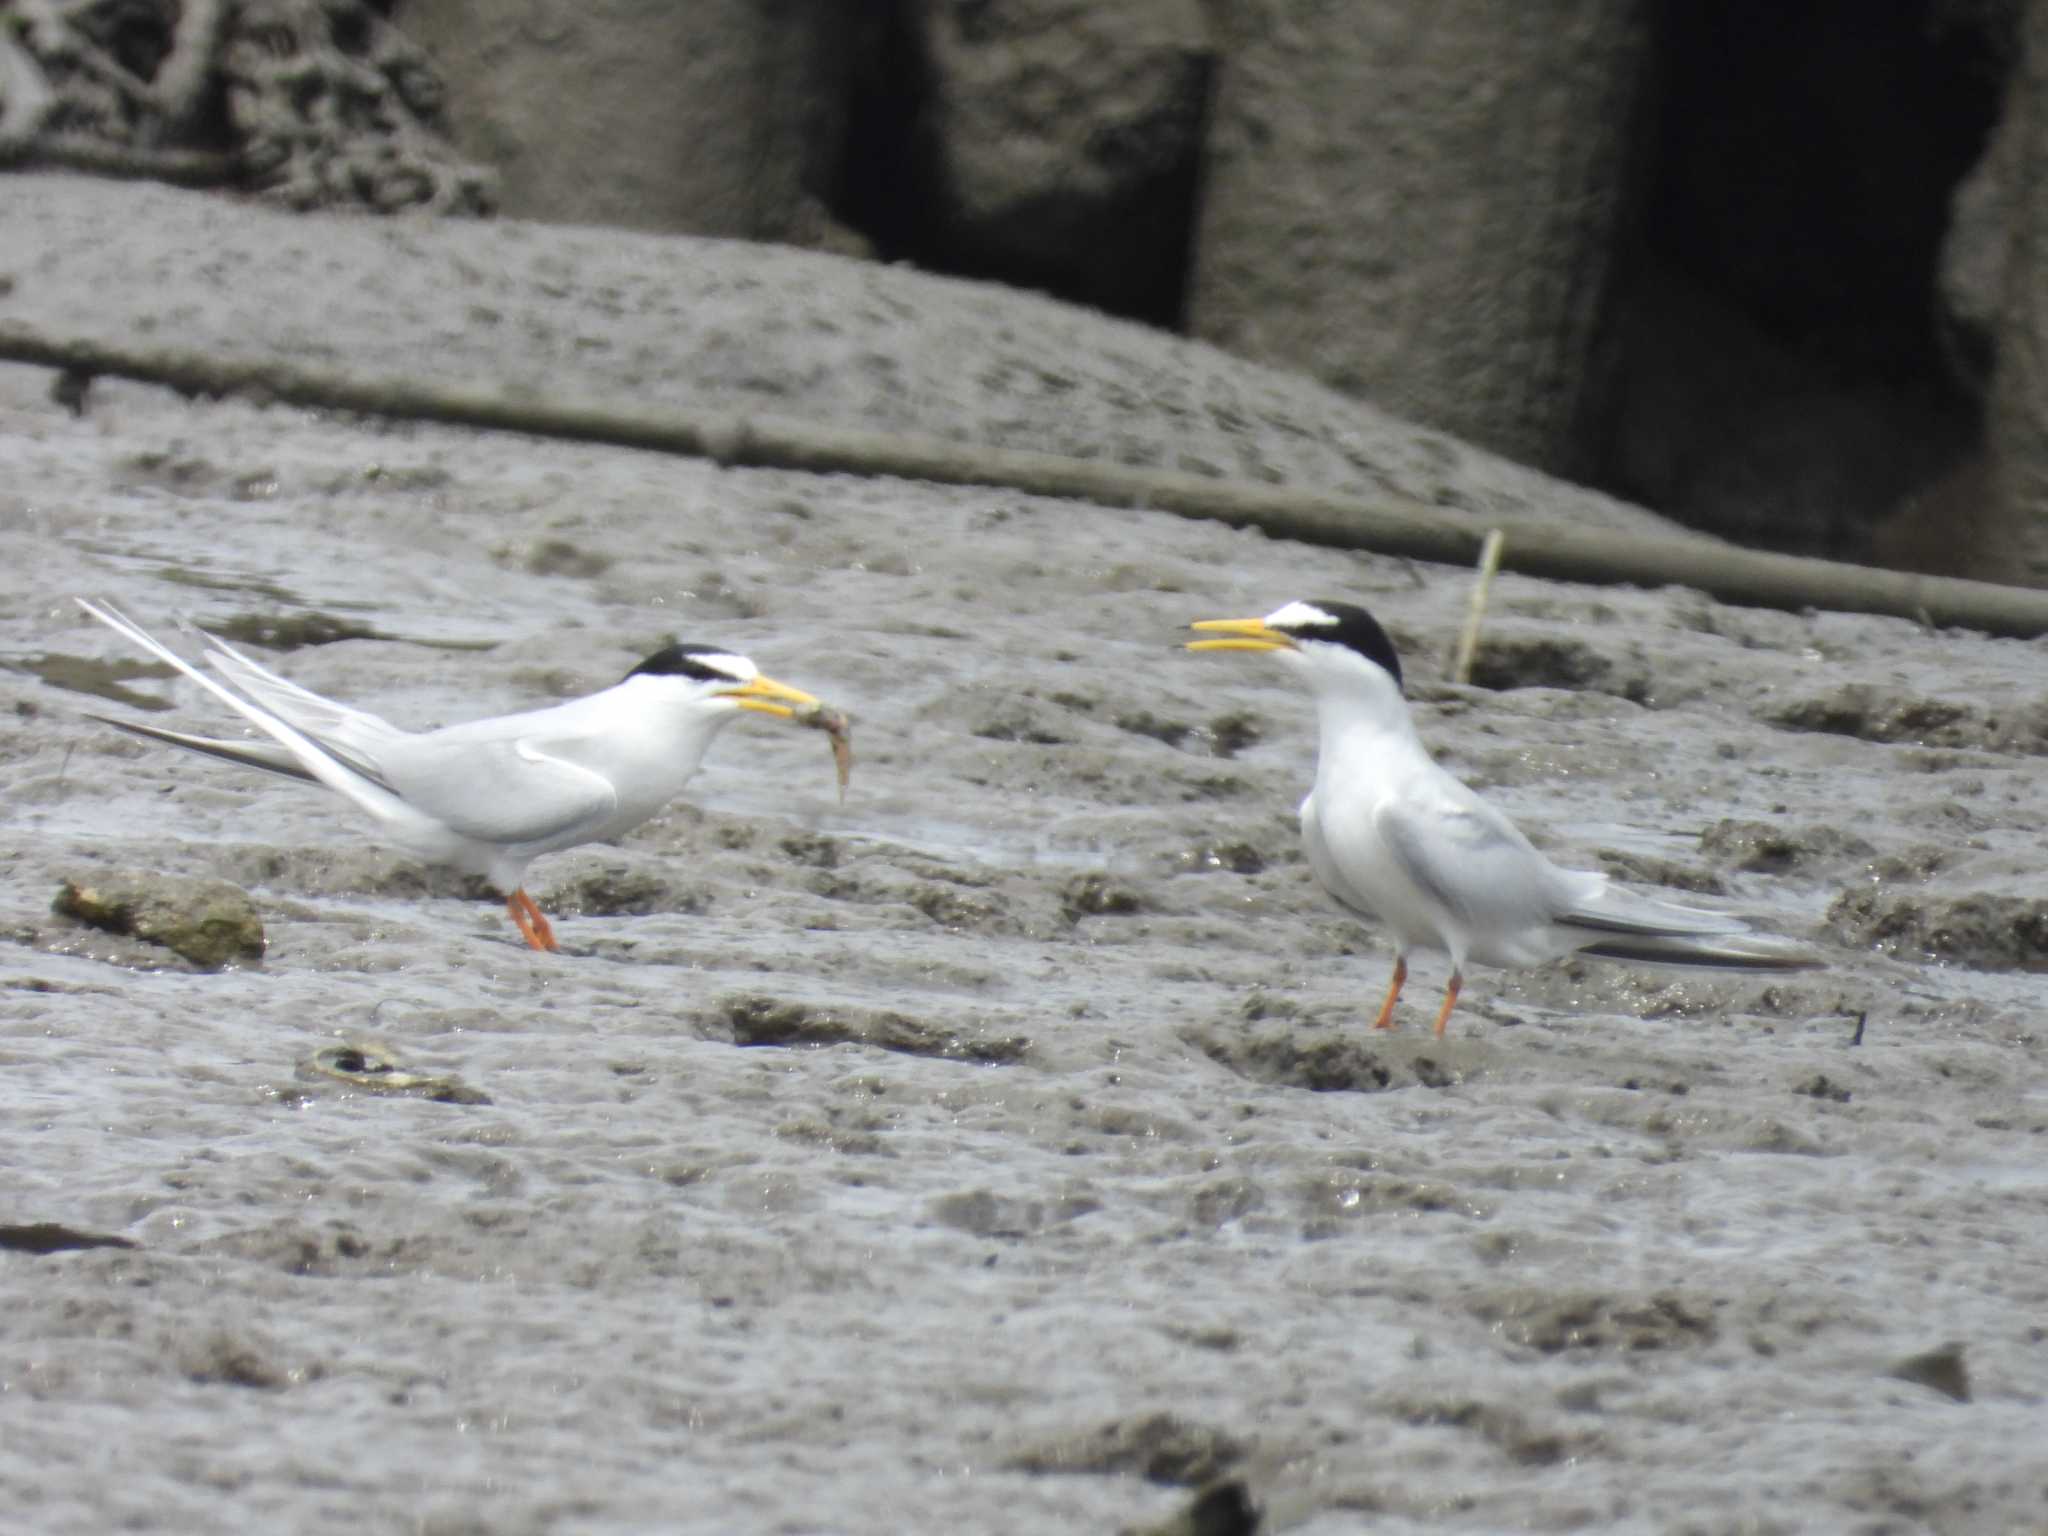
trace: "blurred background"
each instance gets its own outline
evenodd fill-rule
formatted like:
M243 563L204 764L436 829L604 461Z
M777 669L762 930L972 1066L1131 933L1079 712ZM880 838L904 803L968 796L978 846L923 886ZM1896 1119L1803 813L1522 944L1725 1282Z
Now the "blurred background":
M2007 581L2048 583L2048 447L2040 238L2048 0L1793 0L1771 5L1672 0L992 0L121 0L87 1L56 32L48 8L12 5L15 67L1 76L0 147L89 162L92 140L158 156L159 173L251 185L297 205L415 208L779 242L1031 288L1288 369L1531 466L1757 546ZM54 83L54 110L24 115L23 61Z

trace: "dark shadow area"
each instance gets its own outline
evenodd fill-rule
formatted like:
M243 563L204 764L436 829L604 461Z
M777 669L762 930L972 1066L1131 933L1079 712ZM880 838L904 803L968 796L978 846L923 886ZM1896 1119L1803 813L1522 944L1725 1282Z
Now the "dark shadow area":
M932 91L929 75L903 0L877 0L862 8L851 39L852 55L841 161L823 197L832 214L871 242L878 259L945 268L922 259L932 180L929 149L921 143L918 126Z
M1970 467L1981 434L1981 381L1944 340L1936 281L1953 192L1984 150L2012 52L2007 8L1942 0L1874 6L1855 0L1803 0L1769 7L1690 2L1658 8L1658 110L1633 251L1611 313L1609 411L1594 452L1596 483L1690 523L1762 545L1857 558L1869 556L1887 516Z
M1092 175L1020 193L971 208L950 181L938 139L938 86L910 7L901 0L885 0L862 10L840 174L825 198L834 215L871 242L879 259L1036 290L1165 329L1182 329L1191 267L1199 162L1196 150L1213 67L1206 62L1194 70L1188 98L1167 123L1102 128L1084 148Z
M1650 6L1655 31L1630 208L1572 473L1684 522L1759 546L1940 569L1958 523L1987 500L1980 450L1989 335L1946 314L1940 276L1954 193L1984 152L2014 55L2017 7L2006 0L1792 0L1769 6L1676 0ZM1036 290L1170 330L1183 330L1194 258L1200 146L1216 61L1190 59L1173 90L1149 99L1081 90L1069 99L1021 63L1015 77L961 71L978 22L946 42L910 0L876 0L853 24L850 101L826 203L885 259ZM1015 105L1020 145L1013 165L979 107L1010 96L967 98L969 75L1061 106ZM926 49L956 50L942 68Z

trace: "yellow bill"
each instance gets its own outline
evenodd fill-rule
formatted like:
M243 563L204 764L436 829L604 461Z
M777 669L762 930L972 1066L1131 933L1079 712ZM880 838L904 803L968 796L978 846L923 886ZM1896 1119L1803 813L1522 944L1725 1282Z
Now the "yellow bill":
M758 676L750 682L719 691L722 695L734 698L740 707L787 719L794 717L799 708L819 706L819 701L803 691L789 687L764 676Z
M1194 651L1222 651L1226 650L1264 652L1297 648L1294 637L1268 627L1262 619L1214 619L1194 622L1189 627L1194 630L1210 632L1223 638L1206 638L1187 642L1185 648Z

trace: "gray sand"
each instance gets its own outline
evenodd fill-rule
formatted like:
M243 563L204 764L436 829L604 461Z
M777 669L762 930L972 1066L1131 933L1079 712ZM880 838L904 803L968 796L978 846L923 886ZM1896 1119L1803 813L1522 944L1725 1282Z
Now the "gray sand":
M38 1530L1109 1532L1163 1517L1219 1466L1244 1474L1278 1530L1979 1531L2048 1527L2048 1253L2039 772L2048 746L2048 648L1874 618L1736 610L1679 589L1643 593L1503 577L1478 689L1440 681L1469 577L1155 515L959 489L816 477L215 402L100 380L82 418L50 402L47 374L0 367L0 937L0 1225L56 1222L137 1245L0 1257L0 1524ZM545 859L531 882L566 952L529 954L496 903L384 851L322 794L143 745L79 718L122 689L203 730L229 723L194 687L112 668L141 658L70 606L72 592L105 594L154 627L327 612L386 634L278 654L287 676L418 726L601 687L670 635L725 643L854 714L857 764L842 806L823 737L749 718L721 738L687 800L621 843ZM1398 1035L1369 1033L1389 950L1313 890L1292 827L1314 753L1309 702L1257 658L1179 653L1180 625L1322 594L1366 601L1408 649L1424 734L1558 856L1737 908L1823 947L1832 969L1789 979L1563 968L1474 975L1448 1041L1428 1037L1442 964L1419 964ZM1209 353L1015 297L931 283L1015 342L1053 314L1074 376L1109 377L1112 356L1317 413L1314 441L1353 432L1352 479L1569 517L1637 515ZM902 356L949 433L1006 438L969 418L982 361L857 298L924 291L917 276L728 246L604 238L646 285L699 282L698 318L765 272L812 316L846 299L847 356ZM150 207L158 283L119 302L187 318L241 302L261 335L276 298L222 290L166 210L224 206L48 179L0 233L1 321L65 324L91 307L50 253L125 197ZM212 974L50 914L60 883L130 869L239 883L270 935L262 965ZM590 233L272 222L222 210L200 227L258 243L280 226L344 265L352 242L409 239L501 272ZM440 324L508 378L554 375L577 314L617 307L564 256L557 290L482 340L451 290ZM1274 420L1147 406L1133 385L1123 427L1218 465L1315 459ZM301 1065L356 1040L489 1096L471 1105L359 1091ZM422 289L385 330L361 301L328 346L386 362L417 340ZM821 369L820 417L866 413ZM1969 1379L1906 1365L1954 1341ZM1007 435L1056 446L1058 408Z

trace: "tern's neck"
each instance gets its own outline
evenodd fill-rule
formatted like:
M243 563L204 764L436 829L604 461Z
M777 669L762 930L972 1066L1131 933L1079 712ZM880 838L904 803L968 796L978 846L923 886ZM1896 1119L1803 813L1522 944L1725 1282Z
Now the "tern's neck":
M1405 701L1389 680L1369 679L1362 686L1356 679L1340 679L1316 688L1321 761L1334 764L1353 751L1423 750Z

